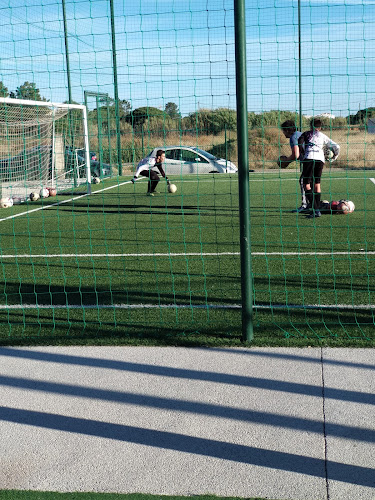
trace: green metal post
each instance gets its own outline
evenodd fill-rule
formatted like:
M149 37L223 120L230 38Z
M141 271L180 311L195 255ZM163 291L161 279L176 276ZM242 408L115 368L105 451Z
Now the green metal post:
M141 139L142 153L142 157L144 157L144 124L142 124L141 129Z
M102 141L102 123L101 116L100 101L101 103L99 96L96 96L97 116L98 136L99 161L99 166L100 178L102 178L102 167L103 162Z
M228 153L227 140L227 127L225 123L224 133L225 131L225 159L226 161L225 166L227 172Z
M67 22L66 11L65 0L62 0L62 10L63 18L64 34L65 50L66 70L68 93L68 102L73 104L72 95L71 83L70 72L70 67L69 48L68 39ZM69 111L68 116L69 129L70 141L70 145L73 152L74 148L74 134L72 124L73 119L71 111ZM78 173L74 168L73 177L74 187L77 187L78 183L77 178Z
M237 128L238 146L238 167L239 201L240 235L241 269L242 320L242 341L251 341L253 337L253 290L252 283L250 225L250 206L248 132L247 91L246 44L245 0L234 0L235 47L236 75Z
M112 159L111 136L110 117L109 104L109 100L108 95L106 99L107 117L107 125L108 145L109 163L111 167L111 176L112 174Z
M299 131L302 131L302 91L301 58L301 4L300 0L298 0L298 49L299 71Z
M71 86L70 71L69 52L68 41L67 24L66 13L65 0L62 0L62 4L63 22L64 29L65 51L66 67L67 79L68 93L69 103L72 103L72 93Z
M113 0L110 0L111 27L112 45L113 74L114 76L114 93L115 103L116 125L117 144L118 168L118 173L121 177L122 173L122 160L121 145L120 128L119 107L118 84L117 67L116 46L115 31L114 8L114 4Z

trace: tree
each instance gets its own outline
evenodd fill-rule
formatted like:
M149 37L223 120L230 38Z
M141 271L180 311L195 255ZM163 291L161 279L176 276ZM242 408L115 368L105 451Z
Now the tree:
M142 107L134 110L126 116L126 121L132 125L134 129L135 128L141 127L145 122L148 119L155 117L165 117L164 111L154 107Z
M8 97L9 95L8 88L4 86L3 82L1 80L0 82L0 97Z
M46 101L46 99L40 96L40 90L37 88L35 83L26 81L23 85L19 86L16 90L14 95L14 93L11 93L18 99L36 100L39 101Z
M350 125L362 125L366 123L368 119L369 118L373 118L375 115L375 108L373 107L363 109L359 110L356 114L348 116L348 120Z
M181 118L181 114L179 111L178 107L175 103L171 102L168 102L165 106L165 113L168 115L173 119L177 119Z
M116 111L115 100L112 98L102 99L102 104L99 108L100 124L105 128L110 130L114 133L116 132L115 125L116 115ZM119 100L119 119L122 121L127 121L127 117L130 115L131 109L131 105L129 101L125 100ZM98 109L96 108L88 113L89 120L96 124L98 117Z

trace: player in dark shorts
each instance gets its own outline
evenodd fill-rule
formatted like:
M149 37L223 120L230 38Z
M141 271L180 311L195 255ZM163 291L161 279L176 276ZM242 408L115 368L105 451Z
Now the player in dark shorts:
M312 210L308 218L320 217L321 179L325 161L325 150L329 149L333 152L333 156L330 161L334 161L338 157L340 150L340 146L333 141L327 136L321 132L322 123L319 118L313 118L310 123L311 129L303 133L298 140L299 144L304 148L304 153L302 161L303 171L302 170L303 183L307 199L312 208Z

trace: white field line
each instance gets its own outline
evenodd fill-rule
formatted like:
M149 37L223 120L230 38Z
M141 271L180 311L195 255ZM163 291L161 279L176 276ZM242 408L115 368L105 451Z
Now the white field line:
M22 212L0 219L0 222L12 219L35 212L48 209L57 206L61 205L89 196L98 194L107 190L116 188L125 184L131 183L131 181L129 180L116 185L107 187L93 192L91 194L87 193L70 198L66 200L61 201L51 204Z
M113 258L136 257L162 257L166 258L175 257L207 257L230 256L239 256L241 252L214 252L210 253L198 252L186 252L182 253L120 253L112 254L108 253L62 254L0 254L0 259L14 259L37 258L93 258ZM375 251L370 251L363 250L359 251L349 251L327 252L252 252L251 256L279 256L283 257L292 256L330 256L334 257L338 255L343 255L347 256L354 255L361 255L365 256L370 255L375 255Z
M61 205L89 196L98 194L108 190L115 189L123 185L130 184L131 180L124 182L95 191L90 194L86 193L85 194L76 196L66 200L61 201L51 204L33 209L22 212L6 217L0 219L0 222L13 219L25 215L54 207ZM195 183L212 182L212 180L201 180L198 178L195 180L182 180L181 183ZM274 181L272 182L289 181L296 181L295 177L284 179L280 178L272 179L267 179L267 182ZM357 180L363 180L358 177L347 177L336 177L332 179L337 180L344 179ZM264 182L264 179L252 179L251 182ZM374 177L369 179L374 183L375 183ZM227 179L221 179L222 182L227 182ZM137 183L141 181L142 183L142 179L138 179Z
M0 310L38 309L69 309L77 310L120 309L130 310L143 309L230 309L239 310L242 306L239 304L223 304L219 305L211 304L145 304L97 304L87 305L83 304L79 305L75 304L55 305L22 304L0 305ZM330 310L334 309L345 310L371 310L375 309L375 305L369 304L292 304L258 305L254 304L252 308L269 310L270 309L319 309Z

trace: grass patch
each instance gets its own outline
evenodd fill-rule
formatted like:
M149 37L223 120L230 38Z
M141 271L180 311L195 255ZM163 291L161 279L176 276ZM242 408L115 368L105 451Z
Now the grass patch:
M6 213L9 218L1 221L0 285L3 293L0 299L0 345L47 344L121 344L211 346L241 345L241 283L238 208L238 178L225 175L203 175L172 179L178 186L177 195L168 195L165 184L159 183L160 194L152 198L145 196L146 186L144 180L133 185L125 178L107 180L95 187L94 195L79 198L59 196L52 202L65 202L51 207L49 199L10 208ZM300 202L298 171L251 174L251 235L254 311L254 345L298 346L302 345L367 346L374 345L374 329L375 221L372 201L375 195L372 172L343 172L327 169L323 178L323 198L332 199L346 198L355 201L356 211L348 216L327 213L315 221L291 212Z

